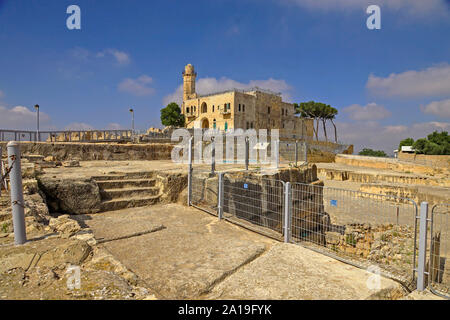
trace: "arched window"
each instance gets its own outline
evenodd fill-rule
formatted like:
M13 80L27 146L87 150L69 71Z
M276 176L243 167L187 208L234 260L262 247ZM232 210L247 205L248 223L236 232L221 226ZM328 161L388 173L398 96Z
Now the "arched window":
M201 112L203 113L207 113L207 105L204 101L201 106Z
M212 108L212 112L216 111L215 110L215 106L213 104Z
M238 107L238 111L241 112L241 104L239 104Z
M189 114L189 110L190 110L188 106L186 109L186 113Z
M246 129L249 129L249 122L246 122Z
M245 105L243 103L242 108L243 112L245 112Z

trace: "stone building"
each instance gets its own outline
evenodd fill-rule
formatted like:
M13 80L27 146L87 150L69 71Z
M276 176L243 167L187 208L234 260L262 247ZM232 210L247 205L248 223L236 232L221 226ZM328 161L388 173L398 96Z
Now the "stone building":
M235 89L204 95L197 94L195 89L196 73L192 64L187 64L183 73L183 97L182 112L185 117L187 128L213 128L225 131L232 129L280 129L280 137L291 138L298 138L307 137L312 138L313 134L313 119L303 119L295 115L295 108L293 104L282 101L281 94L258 88L254 88L247 90L241 90Z

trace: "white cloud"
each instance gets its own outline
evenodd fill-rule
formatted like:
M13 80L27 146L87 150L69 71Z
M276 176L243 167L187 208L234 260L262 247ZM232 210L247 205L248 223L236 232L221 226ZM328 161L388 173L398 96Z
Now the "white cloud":
M392 73L386 78L378 77L371 74L368 79L366 86L373 94L388 97L416 97L441 96L450 95L450 65L446 63L440 65L431 67L418 71L412 70L399 73Z
M74 122L67 125L64 129L65 130L71 130L75 131L78 130L85 131L94 130L94 128L92 125L85 123Z
M343 122L336 122L338 130L338 138L345 143L354 145L355 149L355 154L364 148L371 148L377 150L383 150L388 154L393 155L393 150L397 149L399 142L404 139L410 137L415 140L426 137L426 136L434 131L450 131L450 123L446 122L433 122L415 123L411 125L400 125L384 126L377 122L357 122L353 123Z
M343 109L344 112L349 113L349 117L354 120L359 121L370 121L379 120L387 118L391 116L391 112L387 110L384 106L374 103L370 103L365 106L363 106L356 104L351 105Z
M126 128L120 124L116 123L109 123L106 127L106 129L111 130L124 130L129 128Z
M285 82L285 80L270 79L264 80L252 80L247 83L243 83L224 77L219 79L213 78L201 78L196 81L196 92L201 95L233 89L233 88L246 90L255 87L259 87L263 89L268 89L272 91L282 93L283 99L287 102L290 98L290 92L293 88ZM171 102L182 103L183 91L183 87L181 84L173 93L165 97L163 100L164 106Z
M4 129L31 130L31 131L36 130L37 124L37 115L35 111L23 106L16 106L10 109L0 106L0 128ZM48 127L50 123L50 117L44 112L40 111L40 128L43 129Z
M130 63L131 59L129 54L123 51L117 50L119 49L109 48L104 50L96 53L94 53L87 49L80 47L76 47L69 50L70 55L74 58L81 61L88 62L93 61L94 58L104 58L110 56L116 61L118 65L126 65Z
M445 2L447 0L278 0L282 3L294 4L304 8L326 11L333 10L345 11L352 10L360 10L365 12L365 9L370 5L379 5L382 10L386 9L390 11L400 11L405 14L411 15L415 17L421 16L442 15L447 13L448 8Z
M450 99L445 99L447 100L438 101L434 101L425 106L425 107L421 108L424 113L432 114L443 118L450 118Z
M153 87L152 89L149 85L153 82L152 78L146 75L142 75L136 79L126 78L120 83L118 87L119 91L129 93L136 96L145 96L152 95L155 91Z
M97 57L102 58L106 56L106 55L110 55L114 57L116 61L119 65L126 65L130 63L131 61L130 57L129 56L126 52L120 51L116 49L107 49L103 51L96 54Z

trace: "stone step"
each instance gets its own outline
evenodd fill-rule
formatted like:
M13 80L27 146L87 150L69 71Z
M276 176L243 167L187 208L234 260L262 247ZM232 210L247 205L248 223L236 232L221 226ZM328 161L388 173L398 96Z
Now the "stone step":
M138 196L154 196L158 194L160 188L154 187L146 187L142 188L128 188L108 189L100 191L101 196L103 200L123 199L127 199L132 198Z
M152 205L156 204L159 200L160 196L156 196L146 197L141 197L125 199L118 199L101 202L100 211L102 212L109 211L113 211L128 208L140 207Z
M155 180L143 179L126 179L122 180L113 180L97 181L98 186L101 190L114 189L129 187L154 187L156 183L156 181Z
M149 179L153 177L155 173L151 172L130 172L132 173L127 173L107 174L99 176L93 176L94 181L107 181L111 180L134 179Z

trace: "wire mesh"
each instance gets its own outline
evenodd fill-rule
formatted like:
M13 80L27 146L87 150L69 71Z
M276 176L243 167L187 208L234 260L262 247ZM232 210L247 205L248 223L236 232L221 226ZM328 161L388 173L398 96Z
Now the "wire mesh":
M218 177L217 173L212 173L205 168L198 167L200 168L193 168L192 172L191 181L192 185L191 190L191 205L214 215L217 215L218 195Z
M315 184L292 183L292 220L291 229L293 241L323 252L337 256L361 267L377 266L391 276L410 283L412 279L415 260L415 226L417 207L413 201L397 197L326 187L319 183Z
M280 163L284 164L297 165L304 163L307 159L306 158L306 150L307 146L304 142L296 141L291 142L284 141L280 141L279 145Z
M276 236L280 236L283 234L284 182L277 180L267 179L255 177L243 177L239 175L225 174L223 181L224 184L223 189L223 204L224 218L234 220L238 219L247 222L247 226L256 231L268 231L275 232Z
M431 215L432 217L431 232L430 236L431 243L429 255L429 285L433 292L444 295L450 299L450 244L449 246L450 239L449 224L450 204L438 204L433 206Z

